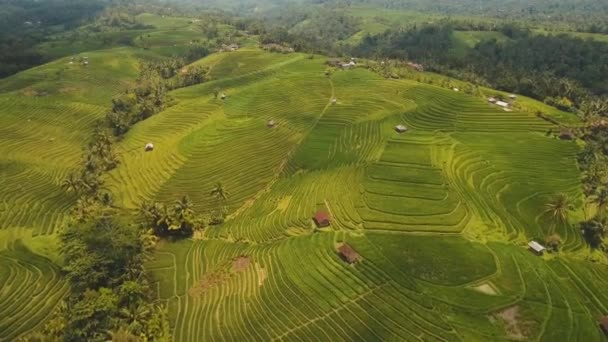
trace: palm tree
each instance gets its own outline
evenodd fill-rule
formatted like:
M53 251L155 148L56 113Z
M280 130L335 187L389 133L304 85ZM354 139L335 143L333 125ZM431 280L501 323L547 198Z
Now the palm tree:
M72 173L67 178L62 181L61 185L62 189L66 191L67 192L73 192L77 194L80 193L83 187L83 183L81 179L79 177Z
M184 195L181 199L176 201L175 203L174 210L175 215L178 220L183 221L188 220L193 216L194 212L192 208L192 203L188 196Z
M213 220L216 222L223 222L225 213L225 209L223 207L227 199L229 193L226 190L221 182L217 182L211 192L211 195L216 198L217 210L217 214L218 218Z
M604 189L600 189L597 193L593 195L588 198L589 202L595 205L597 209L596 216L601 219L605 217L606 211L608 208L608 190Z
M211 195L215 197L218 200L226 201L228 193L221 182L217 182L211 192Z
M570 201L569 197L564 193L559 193L554 197L546 204L544 213L550 217L554 225L567 223L569 217L569 213L573 210L573 206Z

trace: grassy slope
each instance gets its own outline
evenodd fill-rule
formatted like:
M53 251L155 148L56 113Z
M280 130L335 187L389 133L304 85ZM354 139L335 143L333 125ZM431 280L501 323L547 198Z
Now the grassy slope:
M311 60L300 54L280 55L248 49L210 56L198 62L211 67L215 81L173 92L178 104L136 126L119 145L124 162L106 179L119 204L133 208L146 198L167 201L187 193L203 213L217 206L208 194L215 181L223 181L229 193L230 218L221 226L211 228L199 239L163 244L148 267L156 277L158 296L168 303L175 340L377 340L386 339L409 340L500 340L509 337L499 319L490 319L498 310L517 305L522 332L528 339L598 340L595 318L607 311L608 299L600 294L605 285L606 266L588 264L569 257L584 250L579 235L568 227L551 227L540 214L547 196L562 190L580 199L578 175L573 159L578 146L543 135L551 125L526 112L506 113L486 104L483 99L408 80L385 80L365 70L341 71L326 79L322 57ZM49 292L45 302L19 300L30 294L0 285L0 319L0 338L12 338L37 325L61 295L62 283L55 279L53 265L30 252L15 239L23 239L34 251L54 257L31 232L48 233L60 223L72 201L59 193L58 183L76 162L91 123L101 115L113 93L135 76L135 50L120 49L88 53L92 65L87 69L61 60L0 81L1 97L14 112L3 116L1 175L12 184L4 188L0 253L0 284L15 282L44 286ZM560 259L537 259L522 247L529 238L542 237L555 230L565 238L566 252ZM364 259L356 266L346 266L335 253L336 242L348 241ZM331 227L314 234L310 217L318 207L328 209L333 218ZM247 255L251 263L242 270L233 268L233 258ZM489 296L473 289L478 284L489 284L498 294ZM215 100L212 95L215 86L228 93L227 101ZM397 135L392 128L401 122L411 128L407 134ZM28 266L41 264L37 277L28 276ZM143 145L150 141L156 143L153 153L143 153ZM269 118L279 123L273 130L264 126ZM53 154L35 153L42 146ZM21 315L2 315L9 310Z
M159 58L153 48L161 49L163 44L155 42L151 49L127 48L99 49L106 47L98 42L83 40L71 47L55 41L53 52L60 56L88 49L98 50L78 53L0 80L0 105L3 111L0 120L0 234L0 285L0 308L0 340L13 340L40 324L65 293L66 284L60 281L56 263L60 262L56 248L56 232L66 220L76 198L66 194L60 187L61 181L78 166L84 146L91 135L96 120L101 119L109 107L111 98L131 85L138 73L138 59ZM161 27L168 30L178 23L183 24L183 19L177 18ZM85 67L79 61L86 56L90 64Z
M321 337L333 340L408 339L422 335L425 339L474 340L503 339L509 336L500 323L487 318L504 308L517 305L523 333L528 339L549 338L565 330L570 340L599 338L594 319L606 301L600 297L591 305L586 304L585 282L567 281L560 272L571 272L601 288L602 282L590 265L563 257L563 261L538 259L520 247L532 238L542 238L555 229L564 237L568 254L583 250L581 238L568 227L551 227L540 214L549 195L562 190L580 199L578 172L573 161L578 146L543 135L551 125L525 112L506 113L486 104L482 99L407 80L385 80L363 70L337 72L330 80L323 76L323 59L310 60L300 55L265 54L251 49L238 52L211 56L199 63L211 66L217 81L174 92L180 104L139 125L123 142L124 149L134 152L109 179L125 205L133 207L144 199L168 200L187 193L202 211L213 210L216 204L208 194L215 181L223 181L230 194L228 205L232 213L225 225L208 229L203 239L164 245L149 266L158 281L158 295L169 304L176 340L220 339L225 340L311 339ZM336 242L349 241L363 257L363 263L347 268L334 252ZM329 209L333 217L332 228L313 234L310 217L318 207ZM238 256L248 256L252 262L242 272L234 269L232 263ZM158 142L159 149L147 155L140 149L147 140ZM226 90L227 101L213 100L212 89L216 86ZM498 294L486 296L472 287L488 283ZM396 135L391 128L399 122L411 127L409 134ZM271 118L280 123L276 129L267 129L264 124ZM338 98L337 105L329 105L330 97ZM576 334L564 327L577 327Z

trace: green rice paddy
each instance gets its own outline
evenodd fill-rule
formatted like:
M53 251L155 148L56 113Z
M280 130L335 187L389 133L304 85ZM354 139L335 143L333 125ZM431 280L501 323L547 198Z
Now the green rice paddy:
M325 58L294 54L273 54L251 49L212 55L196 63L210 67L214 81L172 92L177 104L135 126L118 145L122 163L104 179L118 206L135 209L144 199L168 202L187 194L199 212L213 211L217 203L209 194L215 183L221 180L228 193L226 222L180 242L162 242L148 267L158 296L168 307L175 341L256 341L295 340L370 341L374 340L473 341L503 340L600 341L597 319L608 313L608 268L582 260L588 251L575 227L553 227L542 214L546 200L559 191L581 200L579 172L574 161L580 146L544 134L554 125L526 112L506 112L477 97L411 80L388 80L364 69L337 71L329 78L324 75ZM0 81L0 185L0 340L13 340L42 324L67 291L54 257L39 241L52 240L76 200L60 191L59 182L76 166L94 120L102 116L111 98L135 79L138 58L154 52L123 48L88 53L89 68L62 59ZM563 236L564 250L558 255L538 257L526 250L526 243L556 232ZM360 254L361 261L351 266L338 257L336 245L346 242ZM331 227L315 229L311 218L320 207L331 215ZM227 96L226 100L215 99L212 90L218 86ZM399 135L393 128L402 123L409 131ZM143 152L147 142L155 143L154 152ZM556 118L567 122L567 114L557 113ZM273 129L266 126L269 119L278 123Z

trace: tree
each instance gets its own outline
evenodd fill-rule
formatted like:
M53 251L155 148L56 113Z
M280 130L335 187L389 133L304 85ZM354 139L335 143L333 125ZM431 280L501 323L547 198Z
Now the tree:
M596 219L592 219L581 223L581 232L585 240L591 248L595 249L601 247L603 240L606 230L606 226L605 221L601 221Z
M595 205L597 210L596 216L601 220L605 218L606 211L608 208L608 190L604 188L600 189L593 195L588 198L589 202Z
M227 198L228 193L221 182L217 182L211 192L211 195L216 198L216 199L225 201Z
M217 182L212 190L210 194L216 199L217 210L214 216L215 216L212 220L214 224L218 224L223 222L225 214L225 203L228 197L228 193L221 182Z
M546 204L544 213L549 216L553 224L566 224L568 220L570 212L573 210L573 206L570 201L569 197L564 193L559 193L554 197Z
M72 192L78 194L83 190L83 183L81 178L76 175L77 174L71 173L67 178L62 181L61 185L62 189L66 191L67 192Z
M553 234L549 235L546 239L546 244L549 250L553 251L558 252L560 247L562 244L562 240L559 234Z
M192 203L187 195L183 195L181 199L177 200L174 205L171 219L172 223L169 227L170 230L180 230L185 233L191 233L193 228L193 224L194 212L192 208Z

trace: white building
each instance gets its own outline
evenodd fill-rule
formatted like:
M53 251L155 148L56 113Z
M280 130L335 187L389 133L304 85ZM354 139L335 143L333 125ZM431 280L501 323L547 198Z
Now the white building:
M502 101L496 101L495 104L499 106L504 108L508 108L510 105L509 103Z
M542 255L546 249L546 248L539 243L535 241L530 241L528 244L529 249L538 255Z

